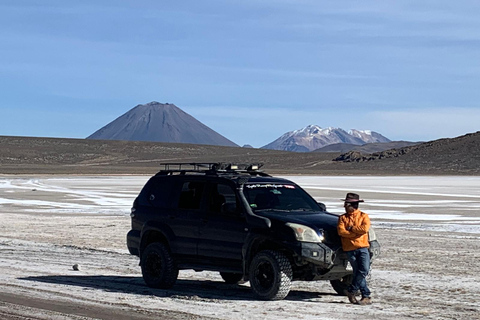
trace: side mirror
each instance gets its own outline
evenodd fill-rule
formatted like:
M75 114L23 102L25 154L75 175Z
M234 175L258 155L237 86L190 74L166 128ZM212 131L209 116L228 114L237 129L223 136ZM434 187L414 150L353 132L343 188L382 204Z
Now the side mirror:
M317 202L322 211L327 211L326 206L324 203L318 202Z

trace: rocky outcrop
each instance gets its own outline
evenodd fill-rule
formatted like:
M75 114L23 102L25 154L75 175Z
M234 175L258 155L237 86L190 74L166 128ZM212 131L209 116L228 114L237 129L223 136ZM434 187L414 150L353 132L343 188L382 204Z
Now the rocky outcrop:
M365 155L358 151L351 151L343 154L332 160L334 161L353 162L370 161L379 159L390 158L398 157L406 154L413 150L413 147L406 147L404 148L396 149L392 149L380 152Z

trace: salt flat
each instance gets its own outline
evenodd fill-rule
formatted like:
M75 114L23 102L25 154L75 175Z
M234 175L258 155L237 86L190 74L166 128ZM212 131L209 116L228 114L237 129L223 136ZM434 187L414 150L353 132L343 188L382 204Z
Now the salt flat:
M360 194L366 202L361 204L361 209L369 214L376 225L395 225L399 227L463 232L480 234L480 177L441 176L391 177L289 177L302 186L318 200L325 203L330 212L341 214L343 210L342 203L337 200L339 195L343 196L348 192L353 191Z
M129 212L133 200L149 176L40 176L32 177L0 176L0 316L5 319L35 315L36 319L110 318L123 318L209 319L351 319L353 313L357 318L382 319L479 319L480 283L480 177L339 177L293 176L286 177L301 185L319 201L324 202L332 213L342 214L342 199L347 192L358 192L365 201L360 208L369 213L382 245L382 255L374 264L371 279L374 305L366 307L349 305L344 297L336 296L327 282L295 282L291 294L284 301L266 302L253 300L248 285L233 286L225 284L215 272L180 271L179 282L170 290L152 290L143 284L137 258L129 255L125 245L125 236L130 226ZM73 271L72 264L79 264L81 271ZM7 297L18 297L17 303ZM66 305L62 310L56 303Z

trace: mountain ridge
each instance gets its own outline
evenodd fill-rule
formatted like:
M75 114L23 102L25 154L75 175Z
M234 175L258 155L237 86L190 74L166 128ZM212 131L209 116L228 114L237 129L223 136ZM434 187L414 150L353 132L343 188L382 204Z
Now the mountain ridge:
M368 154L363 154L357 151L352 151L342 154L334 159L333 162L351 163L355 163L357 167L363 170L370 170L380 166L394 168L399 171L418 170L415 168L422 168L423 174L429 174L441 172L444 174L461 174L465 172L471 172L480 173L480 131L452 138L446 138L429 141L415 145Z

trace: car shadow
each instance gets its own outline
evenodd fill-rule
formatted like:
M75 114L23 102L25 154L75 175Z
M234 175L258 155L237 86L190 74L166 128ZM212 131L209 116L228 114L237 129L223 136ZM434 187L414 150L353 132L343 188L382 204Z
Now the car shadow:
M221 281L201 280L192 280L178 279L174 286L170 289L155 289L147 287L141 277L121 276L93 276L71 275L63 275L61 276L35 276L19 278L20 280L79 287L105 291L149 296L164 297L170 297L189 300L194 299L210 299L233 300L256 300L249 286L245 285L229 284ZM285 300L302 301L317 300L323 296L337 295L333 293L324 293L296 290L291 290Z

